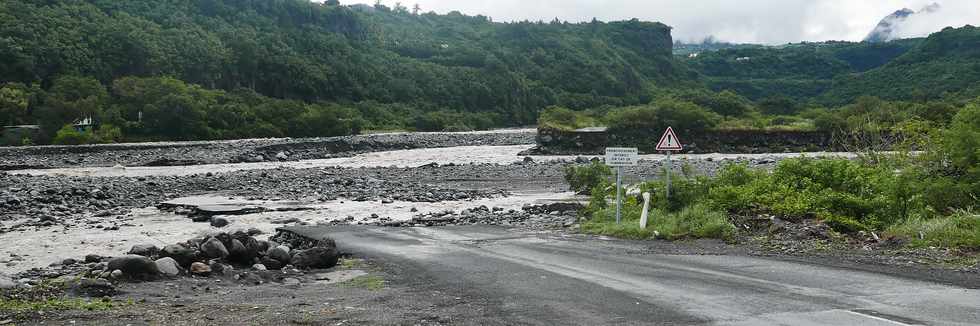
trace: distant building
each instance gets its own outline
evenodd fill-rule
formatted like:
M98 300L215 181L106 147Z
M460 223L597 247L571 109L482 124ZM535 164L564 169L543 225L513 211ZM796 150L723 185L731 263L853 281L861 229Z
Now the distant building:
M90 131L94 128L94 123L92 117L88 117L80 120L76 120L73 124L74 129L80 133L84 133Z

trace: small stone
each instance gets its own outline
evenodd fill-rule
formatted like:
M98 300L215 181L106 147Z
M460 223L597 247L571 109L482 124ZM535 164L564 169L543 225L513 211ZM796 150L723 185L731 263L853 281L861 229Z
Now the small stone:
M284 152L280 152L276 154L276 158L280 160L286 160L288 159L288 155Z
M209 276L212 272L212 268L206 264L199 262L195 262L191 264L190 271L191 274L201 276Z
M283 284L287 286L298 286L302 283L301 282L299 279L293 278L286 278L284 279L283 280Z
M230 224L229 220L225 218L219 217L212 217L211 216L210 223L212 227L221 228L226 226Z
M124 274L123 271L119 270L114 270L109 274L109 278L116 280L117 280L122 278Z
M252 266L253 269L259 271L266 271L267 269L265 265L261 264L256 264Z
M90 254L85 256L85 263L97 263L101 262L102 258L101 256L94 254Z
M77 264L78 261L74 259L70 258L63 260L61 264L65 266L69 266Z

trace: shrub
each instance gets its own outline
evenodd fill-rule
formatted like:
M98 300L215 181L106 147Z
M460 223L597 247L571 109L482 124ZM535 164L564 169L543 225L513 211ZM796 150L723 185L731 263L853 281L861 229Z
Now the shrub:
M658 208L651 208L649 212L648 227L644 229L639 228L639 221L643 205L634 198L630 198L623 206L621 224L615 224L615 208L609 208L598 211L593 218L582 225L582 231L587 233L613 236L631 239L644 239L653 238L655 230L661 238L672 240L686 238L705 238L728 239L734 236L736 229L724 212L712 209L707 204L695 204L675 213L670 213Z
M587 127L598 126L598 120L592 117L586 113L574 111L563 107L551 106L542 111L538 121L539 127L563 130L573 130Z
M605 183L608 183L608 179L612 174L612 170L604 164L599 162L591 162L590 164L581 166L570 165L565 167L564 174L565 179L569 184L572 190L582 194L588 194L595 188Z
M720 116L693 103L670 100L665 100L653 106L640 106L611 111L606 117L610 134L631 139L648 139L660 135L668 126L673 127L675 131L689 135L701 134L713 127L721 120Z
M63 126L57 133L53 141L54 144L63 145L75 145L88 144L92 142L92 137L90 133L86 133L78 132L72 125L68 124Z
M947 248L954 248L958 247L976 250L980 250L980 216L967 211L960 211L951 216L928 219L920 217L912 217L888 228L885 234L905 237L912 240L912 244L916 246L933 246Z

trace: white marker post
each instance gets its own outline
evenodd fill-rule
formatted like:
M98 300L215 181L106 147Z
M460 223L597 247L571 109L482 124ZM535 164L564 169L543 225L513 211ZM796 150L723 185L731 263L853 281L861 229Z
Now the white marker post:
M644 201L640 222L640 229L646 229L648 222L648 214L651 195L647 192L642 193L642 197Z
M615 167L617 172L616 183L616 220L617 224L621 224L621 219L622 197L621 193L622 171L622 167L627 166L636 166L638 162L638 148L606 148L606 166Z
M667 151L666 168L666 197L669 201L671 184L671 173L672 169L671 164L671 153L675 151L683 151L683 146L671 127L668 127L664 134L657 145L656 150L661 151Z

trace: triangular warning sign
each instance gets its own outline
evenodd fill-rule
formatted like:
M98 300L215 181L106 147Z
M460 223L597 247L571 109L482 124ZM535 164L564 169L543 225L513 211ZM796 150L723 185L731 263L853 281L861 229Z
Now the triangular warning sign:
M656 149L659 151L679 151L683 150L683 146L671 127L668 127L666 131L658 143Z

